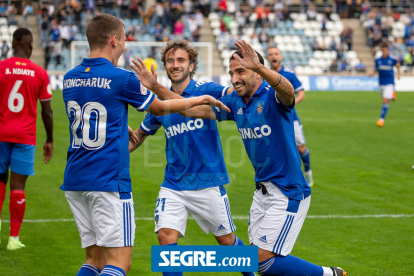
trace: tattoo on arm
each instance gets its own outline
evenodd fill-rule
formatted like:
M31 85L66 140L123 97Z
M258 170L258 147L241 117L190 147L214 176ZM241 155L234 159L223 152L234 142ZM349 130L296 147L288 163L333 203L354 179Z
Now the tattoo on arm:
M285 105L289 106L293 103L294 97L294 90L292 84L284 77L279 74L278 80L273 84L271 85L272 87L276 92L280 101Z

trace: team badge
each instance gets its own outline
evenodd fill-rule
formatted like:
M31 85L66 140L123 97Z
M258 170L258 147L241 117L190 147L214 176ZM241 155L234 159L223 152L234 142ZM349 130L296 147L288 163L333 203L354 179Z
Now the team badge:
M258 114L261 114L263 110L263 105L264 105L263 101L259 101L257 105L257 110Z
M85 72L89 72L90 71L90 67L89 67L85 69Z
M147 91L148 91L146 87L144 87L141 83L140 91L142 95L147 95Z

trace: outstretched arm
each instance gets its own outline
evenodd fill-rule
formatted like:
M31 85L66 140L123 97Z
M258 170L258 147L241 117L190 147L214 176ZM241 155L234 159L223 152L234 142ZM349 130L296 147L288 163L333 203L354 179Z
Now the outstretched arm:
M229 111L229 109L221 102L207 95L189 98L184 98L174 93L165 87L158 83L156 74L153 65L151 68L151 72L149 72L142 60L138 58L139 62L133 61L135 66L131 65L131 68L138 73L137 77L141 83L143 85L160 97L166 99L171 99L169 100L161 101L156 97L147 110L150 113L157 116L167 115L167 114L180 112L197 106L206 105L208 109L212 109L208 106L216 106L224 110Z
M46 141L43 147L43 152L44 160L43 158L44 163L48 163L51 158L52 158L53 154L53 115L51 105L51 101L49 100L45 100L47 101L41 101L41 105L42 109L41 113L43 122L46 132L46 137L47 135Z
M250 69L262 76L273 88L276 91L277 97L284 105L289 106L293 104L294 100L294 90L292 84L285 78L277 72L267 68L261 64L258 56L250 44L249 44L243 40L242 41L234 42L238 49L242 52L243 58L242 58L237 55L232 56L241 63L245 68Z
M129 146L129 152L131 153L141 145L146 139L146 138L150 135L144 132L139 128L134 131L134 133L138 136L138 140L135 142L130 141Z

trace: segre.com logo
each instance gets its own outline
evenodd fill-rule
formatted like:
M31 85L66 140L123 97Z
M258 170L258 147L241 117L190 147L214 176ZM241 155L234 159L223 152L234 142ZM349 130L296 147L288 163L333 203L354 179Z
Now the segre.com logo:
M151 253L151 267L153 272L256 272L258 269L258 246L152 246Z

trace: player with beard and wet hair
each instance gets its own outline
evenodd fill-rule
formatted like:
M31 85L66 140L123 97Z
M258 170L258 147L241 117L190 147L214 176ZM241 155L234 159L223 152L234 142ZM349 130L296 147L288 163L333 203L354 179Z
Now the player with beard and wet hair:
M295 72L283 66L280 62L283 60L283 56L280 50L275 46L270 46L267 50L268 55L267 58L271 66L271 70L276 71L287 79L293 85L295 93L295 103L296 105L301 102L305 99L305 92L303 87L301 83L296 76ZM292 111L294 118L294 123L295 139L296 145L300 154L302 162L304 166L304 174L308 184L312 187L314 183L310 163L310 155L309 150L306 146L306 142L303 130L300 119L297 113L295 107Z
M166 149L167 163L164 180L161 186L155 209L155 231L158 235L159 245L176 245L179 237L184 237L188 217L191 213L203 231L207 234L211 231L220 245L243 245L242 241L233 233L236 229L231 217L229 201L224 185L230 182L224 161L221 144L216 121L206 119L186 118L178 114L173 114L165 116L155 116L148 113L139 129L135 130L140 140L136 145L130 143L130 152L141 145L149 135L154 135L160 127L164 127L166 138ZM186 41L170 41L162 51L162 61L172 85L168 96L158 95L163 100L174 98L189 98L201 95L210 95L218 100L235 89L210 82L203 83L193 80L197 67L198 51ZM183 272L163 272L164 276L183 275ZM133 70L145 65L139 59L140 63L134 61ZM242 272L243 275L254 276L253 272Z

